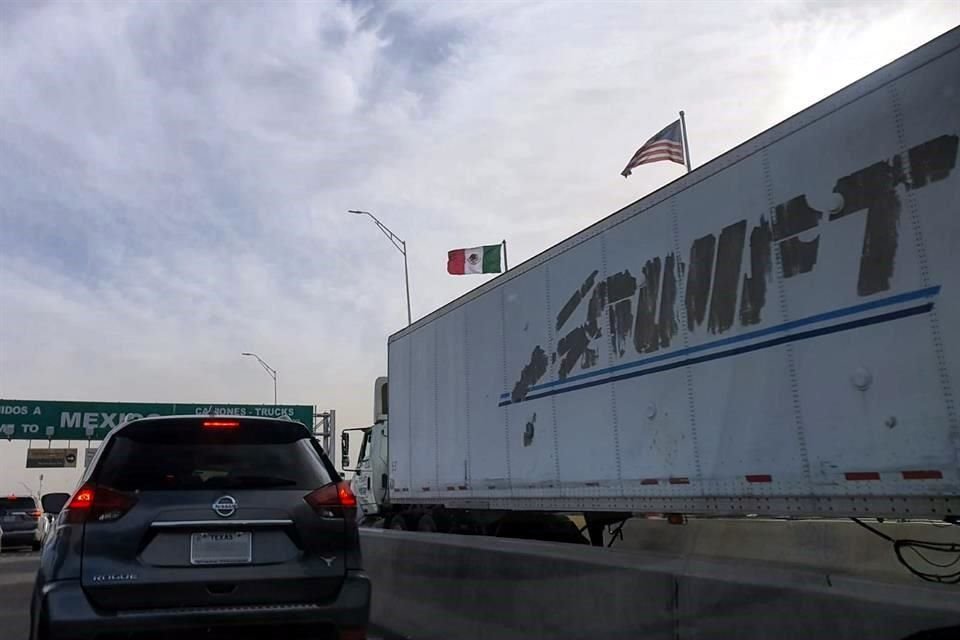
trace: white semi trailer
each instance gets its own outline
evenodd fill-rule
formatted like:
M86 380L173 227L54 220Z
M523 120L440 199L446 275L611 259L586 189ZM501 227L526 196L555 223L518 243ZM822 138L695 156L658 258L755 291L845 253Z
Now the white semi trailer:
M584 514L594 543L601 539L603 525L636 514L694 514L702 516L864 517L953 521L960 513L960 171L957 166L960 126L960 29L954 29L426 316L389 338L389 408L386 379L378 379L374 426L365 429L364 452L352 484L367 514L382 517L391 528L560 536L548 514Z

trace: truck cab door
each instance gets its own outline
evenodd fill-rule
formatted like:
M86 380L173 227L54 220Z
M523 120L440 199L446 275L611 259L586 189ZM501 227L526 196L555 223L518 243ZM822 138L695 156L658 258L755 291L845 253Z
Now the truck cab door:
M379 506L380 502L374 489L376 480L374 473L374 461L372 445L372 434L376 431L376 426L363 431L363 437L355 474L351 481L351 487L357 498L358 504L362 513L367 516L375 515L380 511Z
M371 486L376 503L382 505L389 501L389 467L388 444L388 427L386 422L381 422L373 426L371 441L371 453L369 457L371 462Z

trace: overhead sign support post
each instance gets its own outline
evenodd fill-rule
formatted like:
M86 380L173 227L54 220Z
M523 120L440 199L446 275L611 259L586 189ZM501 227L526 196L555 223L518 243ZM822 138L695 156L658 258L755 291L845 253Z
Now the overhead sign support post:
M314 423L313 431L316 436L319 436L322 448L329 458L333 461L334 457L336 426L336 421L335 416L337 412L333 409L323 412L314 414L314 418L319 418L319 421Z
M94 431L94 427L87 427L85 430L85 434L87 438L87 445L85 451L85 459L84 468L88 468L95 454L97 449L91 447Z

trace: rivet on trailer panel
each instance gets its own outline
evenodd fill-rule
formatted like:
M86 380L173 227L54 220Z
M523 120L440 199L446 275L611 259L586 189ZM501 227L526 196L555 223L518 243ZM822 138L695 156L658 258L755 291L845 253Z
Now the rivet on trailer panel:
M862 391L868 390L872 383L872 375L869 370L863 367L858 367L851 375L850 379L853 386Z

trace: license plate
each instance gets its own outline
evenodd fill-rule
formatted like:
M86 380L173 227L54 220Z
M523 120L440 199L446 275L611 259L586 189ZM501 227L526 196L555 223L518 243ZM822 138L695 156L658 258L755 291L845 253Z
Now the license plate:
M249 564L252 559L252 534L248 532L211 532L207 533L191 533L190 558L191 565L200 565Z

